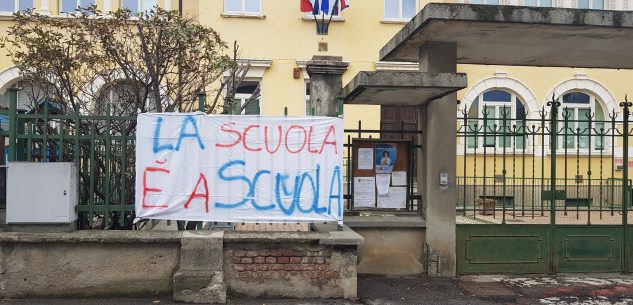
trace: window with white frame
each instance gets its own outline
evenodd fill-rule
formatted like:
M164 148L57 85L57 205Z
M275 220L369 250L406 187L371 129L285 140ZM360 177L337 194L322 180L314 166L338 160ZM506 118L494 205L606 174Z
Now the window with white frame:
M473 4L477 4L494 5L499 5L500 3L500 1L498 0L470 0L470 3Z
M228 14L254 15L261 15L262 12L261 7L261 0L224 0L224 12Z
M577 150L600 150L604 149L604 137L599 135L604 131L605 125L605 114L601 105L594 96L586 93L571 91L558 98L561 105L562 111L559 111L558 134L559 132L558 149Z
M468 114L468 126L465 126L467 135L467 142L468 148L492 147L493 148L510 148L523 149L526 144L526 139L522 136L512 136L512 134L522 134L524 121L527 114L523 102L513 93L499 89L494 89L481 94L471 103Z
M259 96L260 85L259 81L243 81L237 88L233 103L230 105L225 105L227 114L236 114L255 115L260 114L260 98L253 99L253 95Z
M580 9L604 9L604 0L577 0L577 8Z
M121 0L121 8L129 9L132 13L134 15L135 15L139 12L143 12L151 10L153 7L157 5L157 0Z
M542 7L552 7L552 0L524 0L523 3L525 6Z
M0 0L0 14L5 14L3 15L12 14L18 11L21 11L34 8L34 0Z
M412 18L417 12L417 0L384 0L384 18L388 20L408 20Z
M79 7L84 8L95 5L96 4L96 0L60 0L60 13L74 13Z

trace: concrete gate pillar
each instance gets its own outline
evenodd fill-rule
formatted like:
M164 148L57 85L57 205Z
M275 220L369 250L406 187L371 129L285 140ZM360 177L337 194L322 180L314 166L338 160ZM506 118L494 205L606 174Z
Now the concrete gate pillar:
M180 261L179 270L174 274L173 289L173 297L175 301L199 304L222 304L226 303L227 290L227 284L225 283L223 267L224 259L223 249L224 237L224 231L187 231L183 233L181 240Z
M422 130L423 154L418 160L418 188L423 197L422 212L426 219L426 244L425 251L427 263L427 271L429 275L448 277L455 276L456 270L456 202L457 198L456 181L456 93L452 93L441 98L421 105L418 109L418 127ZM419 57L420 71L434 73L455 73L457 55L456 44L444 42L428 42L419 49ZM441 182L441 177L447 177L446 183Z
M349 64L342 61L342 57L338 56L313 56L312 60L307 63L306 70L310 78L310 92L309 109L315 108L314 115L321 116L338 116L338 103L337 98L342 90L342 75L347 69Z

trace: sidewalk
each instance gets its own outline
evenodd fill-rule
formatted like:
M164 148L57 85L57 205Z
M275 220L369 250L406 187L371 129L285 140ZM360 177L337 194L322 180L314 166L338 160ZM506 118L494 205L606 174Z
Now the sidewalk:
M358 280L359 300L355 301L331 300L242 300L234 297L230 299L228 304L245 305L308 305L335 304L398 305L402 304L457 305L519 304L564 305L633 305L633 276L616 274L563 274L555 276L542 275L500 276L491 275L481 276L465 276L454 279L421 277L390 277L361 275ZM141 299L75 300L26 300L2 301L0 304L31 305L37 304L56 305L92 304L97 305L108 305L112 304L123 305L150 304L171 305L178 304L167 298L158 299L147 298Z

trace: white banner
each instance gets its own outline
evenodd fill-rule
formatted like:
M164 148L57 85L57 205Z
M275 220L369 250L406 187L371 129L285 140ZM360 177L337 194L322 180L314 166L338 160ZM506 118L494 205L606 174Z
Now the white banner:
M136 146L136 216L141 218L198 221L243 222L335 221L342 221L343 209L343 122L342 118L322 117L284 117L187 114L138 114Z

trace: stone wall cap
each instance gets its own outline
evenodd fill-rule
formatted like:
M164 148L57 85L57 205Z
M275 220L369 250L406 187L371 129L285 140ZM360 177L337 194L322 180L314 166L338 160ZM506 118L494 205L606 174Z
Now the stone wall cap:
M323 244L357 245L363 242L362 237L347 227L344 231L320 232L247 232L225 231L185 231L181 232L175 231L171 232L149 231L80 231L69 233L33 233L11 232L0 232L0 243L179 243L184 239L222 239L226 242L241 243L257 242L276 243L292 242L297 243L307 243L316 242Z
M320 55L314 55L311 60L314 61L337 61L342 62L343 57L342 56L338 56Z
M319 244L324 245L360 245L364 243L364 238L359 234L354 231L348 227L345 227L345 229L341 231L335 231L329 232L329 235L325 238L320 240Z
M309 75L316 74L329 74L338 75L342 74L347 70L349 66L349 62L342 61L342 57L338 56L314 56L311 60L306 63L306 71Z
M346 224L352 228L426 228L426 221L420 216L383 216L377 215L375 216L346 216L345 219Z
M225 242L235 242L239 243L258 242L262 242L281 243L290 242L307 243L317 241L326 237L327 237L327 233L317 232L255 232L233 231L227 231L224 235Z
M222 239L224 235L225 230L215 230L211 231L205 230L196 230L194 231L186 231L182 232L182 237L183 239L187 238L194 239L200 238L201 239Z
M17 243L163 243L180 242L183 233L175 231L171 232L145 231L109 231L96 230L92 231L79 231L68 233L34 233L12 232L0 232L0 243L12 242Z
M227 231L224 236L224 241L231 243L246 243L255 242L278 243L308 243L317 242L322 245L361 245L364 241L363 237L345 225L343 231L315 232L245 232Z

